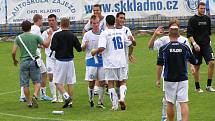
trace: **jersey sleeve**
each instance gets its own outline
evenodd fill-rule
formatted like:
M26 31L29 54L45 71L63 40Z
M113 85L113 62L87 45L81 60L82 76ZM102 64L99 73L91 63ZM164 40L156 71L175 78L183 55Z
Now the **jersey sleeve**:
M195 65L199 62L198 61L193 54L189 48L187 46L187 52L186 56L187 54L187 59L191 64Z
M193 21L192 17L188 22L187 33L187 38L191 38L189 37L193 36L193 30L194 32L193 23L192 19Z
M87 40L87 33L85 33L82 40L81 47L84 46L84 45Z
M50 49L53 51L55 51L57 47L57 34L53 34L55 35L53 36Z
M36 35L37 36L37 40L38 44L42 44L43 42L43 40L40 36Z
M159 50L158 56L157 59L157 65L163 66L164 64L163 52L163 48L161 47Z
M98 44L98 48L100 48L101 47L106 48L107 42L106 33L104 32L103 31L100 35Z
M158 38L158 39L154 41L153 51L154 50L159 50L163 45L162 39L160 38Z
M84 30L87 31L89 31L91 29L90 20L89 20L87 24L84 26Z
M47 30L46 32L45 30L42 34L42 37L43 41L47 40L48 38Z

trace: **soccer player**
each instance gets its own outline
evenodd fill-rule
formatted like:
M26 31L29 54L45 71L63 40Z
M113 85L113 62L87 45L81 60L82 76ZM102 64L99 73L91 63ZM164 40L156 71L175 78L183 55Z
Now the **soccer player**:
M167 101L167 110L168 120L170 121L174 121L174 105L177 100L180 103L182 118L183 121L188 121L189 119L188 98L188 80L187 67L187 63L188 61L193 64L197 64L197 61L193 55L189 47L183 43L178 42L179 35L179 31L178 26L170 26L169 32L169 36L170 42L159 49L159 55L157 61L157 79L156 84L159 88L160 86L160 80L163 67L164 65L164 82L165 94L165 98Z
M102 12L101 5L97 4L96 3L93 7L93 14L97 16L99 19L99 30L100 32L104 31L106 27L106 23L105 18L101 13ZM90 23L90 19L87 24L85 26L82 31L83 34L92 29L92 27Z
M93 14L97 16L99 19L99 29L100 33L105 30L106 26L106 23L105 18L102 14L102 12L101 5L97 4L96 3L93 7ZM87 24L85 26L82 31L83 36L84 34L85 33L90 30L92 29L92 27L90 23L90 19ZM99 90L99 81L96 80L95 83L94 90L94 94L98 94Z
M164 33L163 34L163 29L160 25L160 27L158 27L155 31L153 35L148 43L148 47L151 49L155 50L159 50L161 46L162 46L170 42L170 38L168 34L168 36L164 36L160 38L156 39L159 35L163 35ZM163 101L161 102L163 102L162 111L162 121L165 121L167 117L166 114L167 101L166 101L165 97L163 97ZM178 102L176 102L177 116L177 121L181 121L182 120L181 115L181 111L180 106ZM169 31L172 26L175 26L179 28L180 26L180 24L178 20L176 19L174 19L169 22ZM186 44L190 48L189 43L188 39L180 35L179 36L177 40L178 42ZM191 72L194 73L195 71L194 67L192 66L194 65L190 65ZM163 85L163 91L165 92L164 86L164 82Z
M115 17L112 15L108 15L106 18L107 26L109 28L102 32L99 38L98 49L96 49L92 51L92 55L94 56L94 55L102 52L103 64L104 69L105 67L105 80L108 80L108 88L110 99L112 103L112 110L117 110L118 108L118 97L114 88L114 81L123 81L127 79L126 63L125 48L125 44L127 40L128 42L127 38L122 30L119 30L114 27L115 21ZM122 88L121 92L122 91L125 95L126 88Z
M51 101L52 103L59 102L63 102L62 96L58 90L58 98L56 92L56 87L53 81L53 76L55 64L56 60L54 56L54 52L51 51L50 48L51 45L50 44L48 48L45 48L46 60L46 64L48 76L49 81L50 81L49 83L52 96L52 101ZM49 28L42 33L43 40L47 40L48 38L48 33L49 31L53 31L52 38L53 36L56 32L60 32L61 30L59 26L58 28L57 19L57 18L55 14L50 14L48 17L48 23L50 28Z
M76 82L76 77L74 64L73 59L74 58L73 49L74 48L79 52L83 51L82 50L81 45L78 39L69 29L70 22L68 18L62 18L60 23L62 31L55 33L52 39L51 48L52 51L55 51L56 65L53 76L53 81L56 85L57 89L63 94L63 98L65 99L65 103L63 106L63 108L72 107L72 102L73 90L73 86ZM68 89L68 92L65 91L64 87L64 83L65 83Z
M203 91L200 86L199 81L199 74L200 66L202 63L203 56L206 63L207 65L208 63L208 77L206 89L209 92L215 92L215 90L212 86L212 81L214 69L214 56L213 51L210 44L211 40L210 41L211 29L211 19L207 16L205 14L205 4L204 2L200 2L198 5L198 13L189 19L188 23L187 32L187 36L192 44L192 51L194 55L198 60L198 64L194 66L196 70L196 74L195 72L194 75L196 91L201 93Z
M40 60L42 64L42 66L40 68L42 79L42 81L40 91L40 96L41 100L47 101L51 101L53 99L51 98L50 97L46 95L46 85L47 75L47 71L44 63L41 57L42 57L41 55L41 51L39 47L37 50L37 54L40 58ZM31 33L37 35L39 35L41 38L42 36L40 28L42 25L42 16L38 14L35 14L33 18L34 24L31 28Z
M19 38L18 36L15 40L14 47L13 45L12 55L13 61L15 66L17 66L18 62L16 59L16 53L18 46L20 49L20 54L21 52L20 59L21 63L20 64L20 86L24 88L24 94L27 100L28 106L29 107L33 107L37 108L38 107L37 100L38 94L40 89L41 81L40 68L36 67L35 61L33 60L27 51L24 47ZM48 47L49 43L50 45L51 37L52 32L48 32L48 39L45 41L43 41L41 37L37 35L34 35L30 33L31 27L31 23L28 21L23 21L21 25L22 29L24 32L23 34L19 35L25 45L28 49L32 56L37 57L36 50L38 46L38 44L45 46L43 47ZM31 99L29 88L29 79L31 79L33 83L34 87L34 93L32 98Z
M133 46L137 46L136 45L136 41L135 41L133 36L129 28L124 26L125 18L125 13L123 12L118 12L116 15L116 21L115 25L116 29L121 29L129 40L130 40L130 44L126 46L125 45L126 60L126 64L127 74L128 72L128 65L129 67L128 62L130 60L132 62L136 61L135 60L134 56L132 54L133 50ZM120 88L126 88L124 89L127 90L126 83L126 81L124 80L122 81L116 81L116 92L120 100L119 101L121 105L121 109L124 110L126 109L125 101L126 91L125 92L121 91L120 90ZM125 90L123 89L121 89L121 90ZM133 45L132 44L133 42Z
M105 108L103 104L104 104L104 79L105 81L104 72L103 63L101 54L98 54L94 56L91 55L91 51L98 48L99 34L100 36L99 25L99 20L97 16L93 15L92 15L90 19L91 27L92 25L92 30L89 31L85 33L82 42L82 51L83 49L86 53L86 69L85 80L89 81L88 93L89 99L90 107L94 107L94 91L95 81L97 80L99 81L99 85L98 96L99 96L98 101L98 107Z

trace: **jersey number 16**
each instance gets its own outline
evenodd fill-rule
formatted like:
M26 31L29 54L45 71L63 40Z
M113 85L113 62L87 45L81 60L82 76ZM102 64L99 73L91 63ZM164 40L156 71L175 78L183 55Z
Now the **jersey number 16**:
M119 36L115 37L112 39L112 40L114 44L114 48L115 50L119 49L123 49L123 45L122 38Z

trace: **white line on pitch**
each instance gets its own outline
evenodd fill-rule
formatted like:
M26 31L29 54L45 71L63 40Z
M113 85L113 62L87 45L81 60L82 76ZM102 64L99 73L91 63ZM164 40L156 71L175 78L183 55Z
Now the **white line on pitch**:
M34 119L35 120L36 119L36 120L53 120L53 121L72 121L72 120L54 119L54 118L41 118L41 117L30 117L30 116L24 116L24 115L15 115L16 114L0 113L0 115L5 115L5 116L20 117L20 118ZM75 121L74 119L73 121ZM83 121L85 121L83 120ZM77 121L77 120L76 120ZM87 120L86 121L87 121Z
M9 92L0 93L0 95L2 95L14 93L20 91L18 90Z

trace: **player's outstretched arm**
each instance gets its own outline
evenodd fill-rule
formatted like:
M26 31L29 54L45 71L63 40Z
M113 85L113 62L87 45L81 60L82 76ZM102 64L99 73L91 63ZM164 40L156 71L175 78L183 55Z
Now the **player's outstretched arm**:
M148 43L148 48L153 48L154 44L154 42L156 39L158 35L162 35L164 33L163 28L162 26L159 26L154 32L153 36L151 38Z

